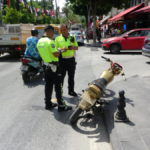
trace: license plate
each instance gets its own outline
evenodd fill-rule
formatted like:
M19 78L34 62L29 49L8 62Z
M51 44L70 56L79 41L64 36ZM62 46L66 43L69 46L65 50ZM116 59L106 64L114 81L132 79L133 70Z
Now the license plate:
M28 70L28 66L22 65L20 69L26 71Z

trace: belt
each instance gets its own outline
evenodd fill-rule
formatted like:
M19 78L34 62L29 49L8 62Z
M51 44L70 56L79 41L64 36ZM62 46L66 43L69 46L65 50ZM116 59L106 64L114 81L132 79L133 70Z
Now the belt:
M62 58L66 59L73 58L75 56L62 56Z
M44 62L44 65L48 67L46 68L49 69L49 66L53 72L56 72L57 68L57 65L49 63Z

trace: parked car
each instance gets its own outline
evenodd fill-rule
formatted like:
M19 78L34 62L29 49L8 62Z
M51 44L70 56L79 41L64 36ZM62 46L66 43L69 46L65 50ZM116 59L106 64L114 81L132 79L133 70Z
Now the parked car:
M145 38L143 47L142 48L142 55L149 57L150 57L150 33L149 33L146 38Z
M70 31L69 34L75 36L76 39L79 44L84 44L84 39L82 34L81 31L77 31L79 30L75 31Z
M143 45L144 41L144 40L149 33L150 32L150 28L144 28L142 29L137 29L131 30L117 37L114 37L106 39L102 42L102 49L104 50L108 50L112 53L116 54L120 52L120 50L142 50Z

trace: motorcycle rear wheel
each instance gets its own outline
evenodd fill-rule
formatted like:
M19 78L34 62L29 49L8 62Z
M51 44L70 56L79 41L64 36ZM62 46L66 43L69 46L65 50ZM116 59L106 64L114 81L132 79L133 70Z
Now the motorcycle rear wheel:
M71 123L73 123L77 120L78 116L84 111L79 107L78 107L71 116L69 120L70 120Z
M28 73L24 73L22 76L22 78L25 84L26 83L28 82L30 78L27 74Z

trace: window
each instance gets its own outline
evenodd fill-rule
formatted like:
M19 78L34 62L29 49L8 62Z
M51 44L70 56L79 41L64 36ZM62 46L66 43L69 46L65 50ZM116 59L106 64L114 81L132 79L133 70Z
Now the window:
M149 34L150 30L143 30L141 36L147 36Z
M137 37L141 36L142 31L140 30L132 32L129 34L129 37Z
M12 26L9 26L9 33L15 33L14 28L14 26L10 27Z
M16 33L19 33L20 31L20 26L16 26L15 29L16 27Z

